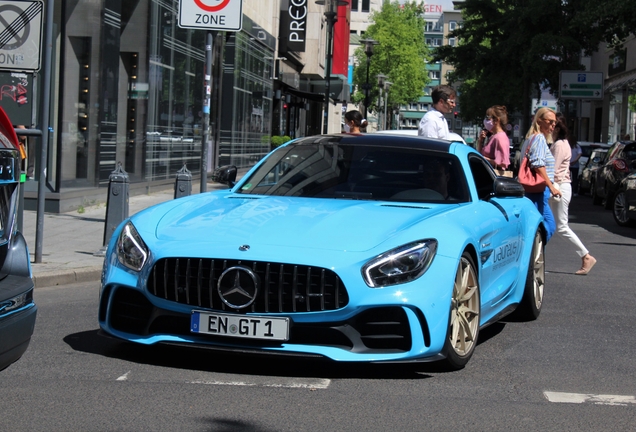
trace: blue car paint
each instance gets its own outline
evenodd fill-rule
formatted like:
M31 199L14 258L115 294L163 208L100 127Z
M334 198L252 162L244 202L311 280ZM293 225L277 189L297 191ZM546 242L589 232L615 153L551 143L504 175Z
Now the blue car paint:
M286 262L332 269L340 276L349 294L350 303L341 310L271 315L288 316L296 323L342 322L373 306L400 306L406 311L413 340L410 352L362 354L324 345L283 344L258 348L264 351L316 354L340 361L401 361L439 358L446 336L452 288L459 259L464 251L473 250L482 293L481 325L488 324L506 308L521 302L533 240L542 218L527 198L492 198L498 205L477 199L477 191L472 181L468 182L472 202L456 204L417 204L400 207L379 201L360 201L237 194L244 185L245 179L229 190L191 196L153 207L129 218L151 252L149 261L139 273L126 268L116 259L114 247L125 221L113 234L106 257L102 291L128 287L146 293L145 282L153 262L165 257L189 256L194 251L200 257L269 261ZM381 288L368 288L361 276L361 267L372 258L411 241L434 238L439 242L437 253L430 267L421 278L407 283ZM175 342L197 345L213 345L240 348L240 343L211 342L205 335L177 335L165 334L141 336L114 330L107 319L100 319L100 327L111 335L143 344ZM198 308L150 296L145 296L156 307L186 314ZM475 151L466 145L450 144L449 153L457 155L466 173L470 169L466 157ZM417 316L418 311L425 317L429 326L430 342L426 347ZM497 272L496 256L515 264L506 273ZM251 246L248 252L238 250L243 243ZM381 226L379 220L391 220L391 225ZM261 162L243 177L248 178Z

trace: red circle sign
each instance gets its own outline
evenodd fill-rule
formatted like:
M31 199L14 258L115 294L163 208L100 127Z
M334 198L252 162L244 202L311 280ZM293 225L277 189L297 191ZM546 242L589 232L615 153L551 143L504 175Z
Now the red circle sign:
M199 7L205 11L210 12L216 12L222 9L228 5L230 1L231 0L222 0L221 3L216 6L209 6L204 4L202 0L194 0L195 4Z

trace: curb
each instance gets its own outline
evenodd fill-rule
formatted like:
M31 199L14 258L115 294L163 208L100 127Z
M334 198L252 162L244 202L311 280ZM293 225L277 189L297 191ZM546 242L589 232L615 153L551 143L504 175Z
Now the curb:
M101 280L102 266L95 266L93 267L86 267L73 270L49 272L48 273L34 274L33 279L35 288L42 288L75 283L86 282L93 282Z

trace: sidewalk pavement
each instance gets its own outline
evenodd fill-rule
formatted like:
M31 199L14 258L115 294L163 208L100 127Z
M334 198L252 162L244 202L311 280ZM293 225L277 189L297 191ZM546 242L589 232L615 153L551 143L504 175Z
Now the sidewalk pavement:
M37 211L24 211L22 233L26 240L29 250L34 281L36 288L48 287L79 282L96 282L100 280L104 256L94 255L102 250L106 215L106 202L85 208L83 212L75 211L58 214L45 213L43 220L42 263L35 263L35 254L37 218ZM129 197L129 216L151 206L174 199L174 188L164 191ZM207 190L211 191L227 187L216 183L208 183ZM199 188L193 186L192 194L198 193Z

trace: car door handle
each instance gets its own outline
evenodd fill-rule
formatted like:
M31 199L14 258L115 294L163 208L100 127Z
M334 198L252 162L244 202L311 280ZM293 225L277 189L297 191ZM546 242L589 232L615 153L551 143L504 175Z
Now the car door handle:
M513 213L516 218L519 218L521 213L521 208L520 208L516 206L514 207L513 208Z

